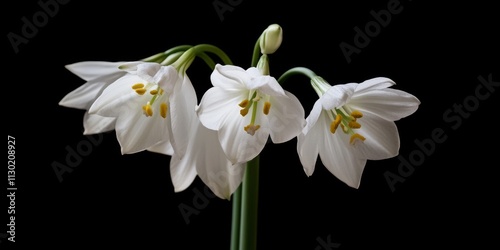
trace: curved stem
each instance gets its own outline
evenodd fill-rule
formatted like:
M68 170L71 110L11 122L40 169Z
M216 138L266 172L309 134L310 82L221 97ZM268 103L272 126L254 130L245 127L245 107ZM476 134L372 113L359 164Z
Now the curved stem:
M282 84L290 77L293 75L296 75L301 74L306 76L310 79L312 79L317 76L316 73L309 69L305 67L295 67L290 69L281 75L278 80L279 83Z
M228 65L232 65L233 64L231 60L227 54L219 48L213 45L207 44L199 44L194 47L198 54L205 52L209 52L214 54L218 56L224 64Z
M201 58L206 63L208 67L210 67L211 70L214 70L216 64L215 64L214 60L205 53L204 52L201 52L197 53L197 56Z

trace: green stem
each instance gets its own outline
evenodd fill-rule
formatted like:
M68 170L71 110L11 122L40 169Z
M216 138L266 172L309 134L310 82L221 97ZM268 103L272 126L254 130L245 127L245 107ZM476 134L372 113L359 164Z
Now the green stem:
M293 75L296 75L301 74L306 76L310 79L312 79L317 76L316 73L309 69L305 67L295 67L290 69L281 75L278 80L279 83L282 84L290 77Z
M197 56L201 58L206 63L208 67L210 67L211 70L214 70L216 64L215 64L214 60L205 53L204 52L201 52L197 53Z
M231 244L230 249L233 250L238 250L240 242L239 243L240 232L241 210L241 205L242 185L240 185L235 191L233 194L232 201L232 221L231 240Z
M242 184L241 216L240 243L240 250L257 250L257 227L258 197L259 175L259 156L257 156L248 162L246 167Z
M151 62L155 62L160 63L164 60L170 55L176 53L185 51L193 46L189 45L180 45L175 47L174 47L164 52L159 53L143 59L140 61Z
M194 48L197 52L197 54L199 54L203 52L209 52L214 54L218 56L224 64L228 65L232 65L233 64L231 60L227 54L219 48L213 45L207 44L198 44L200 45L196 45Z
M251 67L255 67L257 66L260 54L260 37L258 38L254 46L253 54L252 56Z

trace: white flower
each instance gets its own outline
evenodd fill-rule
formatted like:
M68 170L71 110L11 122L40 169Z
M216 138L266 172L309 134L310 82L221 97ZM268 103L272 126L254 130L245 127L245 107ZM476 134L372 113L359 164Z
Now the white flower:
M94 114L89 114L88 111L92 104L108 85L128 73L117 68L125 62L88 61L85 61L67 65L65 66L69 71L86 81L84 84L72 91L62 98L58 105L67 107L86 110L84 117L84 134L93 134L110 131L114 129L115 118L111 117L104 117Z
M90 108L89 113L116 119L115 129L121 148L122 154L130 154L145 150L168 154L176 153L182 156L185 152L187 146L188 126L196 116L194 109L196 102L196 95L189 78L183 73L179 73L174 66L163 66L157 63L141 62L135 62L119 66L128 73L109 85L96 100Z
M331 86L321 78L313 78L312 83L320 97L315 103L307 119L307 124L298 138L297 150L301 162L308 177L313 173L318 154L324 166L335 176L349 186L355 188L359 187L362 174L367 160L378 160L397 156L400 145L399 136L395 121L414 113L417 109L420 102L416 97L403 91L389 88L395 84L391 79L381 77L368 80L359 84L353 83Z
M284 90L273 77L261 74L257 68L252 67L247 70L231 65L222 66L217 64L211 76L211 80L214 87L210 88L203 96L197 112L202 124L209 129L217 131L219 141L228 159L234 164L247 162L259 154L270 136L274 143L280 143L285 142L297 136L305 124L304 113L302 105L294 95Z

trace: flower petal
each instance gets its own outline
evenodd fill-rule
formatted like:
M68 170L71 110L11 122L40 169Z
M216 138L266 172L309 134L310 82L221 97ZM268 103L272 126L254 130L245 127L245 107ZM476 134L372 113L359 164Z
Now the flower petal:
M320 100L318 100L314 103L313 107L308 116L306 119L306 123L304 129L303 127L302 133L307 134L316 124L316 123L320 117L320 114L321 116L323 110L322 105Z
M271 97L272 102L268 117L269 118L270 134L271 138L274 143L282 143L290 140L300 134L305 125L304 110L299 100L291 93L285 90L286 97L277 96Z
M398 131L394 122L383 119L370 113L365 113L363 117L358 120L362 127L357 131L366 139L359 145L356 144L356 153L358 157L370 160L378 160L391 158L397 155L399 151L400 143Z
M131 154L142 151L155 145L161 142L165 142L170 140L168 131L171 130L170 123L170 114L164 119L157 114L151 117L146 117L138 106L137 111L133 112L130 110L126 110L117 117L115 129L119 143L120 143L122 154Z
M327 126L326 115L322 112L321 106L319 102L316 102L315 107L313 107L313 110L319 110L318 115L313 118L314 122L307 125L311 126L307 130L307 132L301 133L297 138L297 152L306 175L310 176L313 174L318 157L320 144L317 143L323 140L324 132L328 130ZM308 119L312 118L309 115Z
M219 87L212 87L206 91L201 100L200 104L197 108L197 113L202 124L206 127L213 130L219 130L225 120L229 116L239 116L241 117L239 113L241 108L238 104L247 97L244 92L240 91L231 91L225 90Z
M243 68L232 65L224 65L216 64L215 68L210 77L212 83L214 87L219 87L226 90L242 90L247 88L245 82L250 82L251 78Z
M84 135L96 134L111 131L114 129L115 123L116 118L112 117L105 117L94 114L90 114L87 112L85 112L84 117Z
M156 144L146 149L147 150L151 152L167 155L171 156L172 155L174 154L174 151L170 141L167 140Z
M109 85L95 101L89 109L89 113L93 113L109 117L116 117L123 110L138 110L142 112L141 107L149 100L147 96L139 96L132 88L132 84L145 81L138 76L130 74L127 74Z
M389 89L380 89L362 92L361 94L355 93L351 99L349 104L352 108L357 109L363 113L371 113L389 121L395 121L410 115L416 111L420 103L420 102L415 96L400 90L387 88Z
M194 119L198 120L195 110L197 102L197 97L194 89L188 76L186 75L176 84L173 93L170 97L170 111L172 124L171 127L172 128L170 136L171 142L175 152L182 157L187 149L188 143L191 131L194 130Z
M192 144L196 147L197 156L193 158L196 159L196 168L198 175L202 180L218 197L229 200L231 195L238 187L241 183L243 177L245 164L239 164L233 165L226 157L222 148L218 142L217 132L206 128L200 124L196 136L196 143Z
M351 83L345 84L335 85L328 89L319 99L322 103L323 109L328 110L332 109L337 108L347 103L353 94L357 84Z
M321 145L319 145L319 152L320 158L324 166L335 176L340 180L349 186L355 188L359 187L363 171L367 160L356 157L349 142L349 135L340 132L333 134L329 133L317 142ZM328 131L326 127L325 125L325 130Z
M124 75L124 72L116 72L109 75L105 75L101 76L89 81L72 91L62 98L62 99L59 103L59 105L72 108L83 109L88 110L92 104L107 86Z
M120 71L119 66L125 62L117 62L95 61L82 61L84 62L72 63L74 64L65 65L65 68L71 72L84 80L88 81L93 80L97 78L102 76L116 73Z
M392 86L396 84L395 83L394 81L388 78L384 77L378 77L370 79L369 79L365 81L358 84L356 88L356 93L361 93L366 91L370 91L378 89L384 89Z
M153 82L159 85L164 91L168 93L172 93L172 92L175 87L177 83L182 83L182 82L185 77L180 75L174 67L169 65L169 66L161 66L153 77L152 82Z
M238 114L236 115L232 115L227 115L223 121L221 127L218 131L218 137L221 145L227 157L233 164L247 162L257 156L263 149L269 137L270 131L266 124L262 124L261 118L260 114L256 116L255 125L263 125L258 129L256 130L254 135L248 134L243 128L251 123L251 114L243 117Z

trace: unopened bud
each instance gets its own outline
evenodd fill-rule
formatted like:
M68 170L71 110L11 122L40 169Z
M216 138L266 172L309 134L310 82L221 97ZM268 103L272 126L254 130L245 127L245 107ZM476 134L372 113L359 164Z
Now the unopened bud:
M262 34L260 38L260 43L261 53L264 54L272 54L280 47L282 40L283 32L281 26L277 24L272 24L267 27Z

